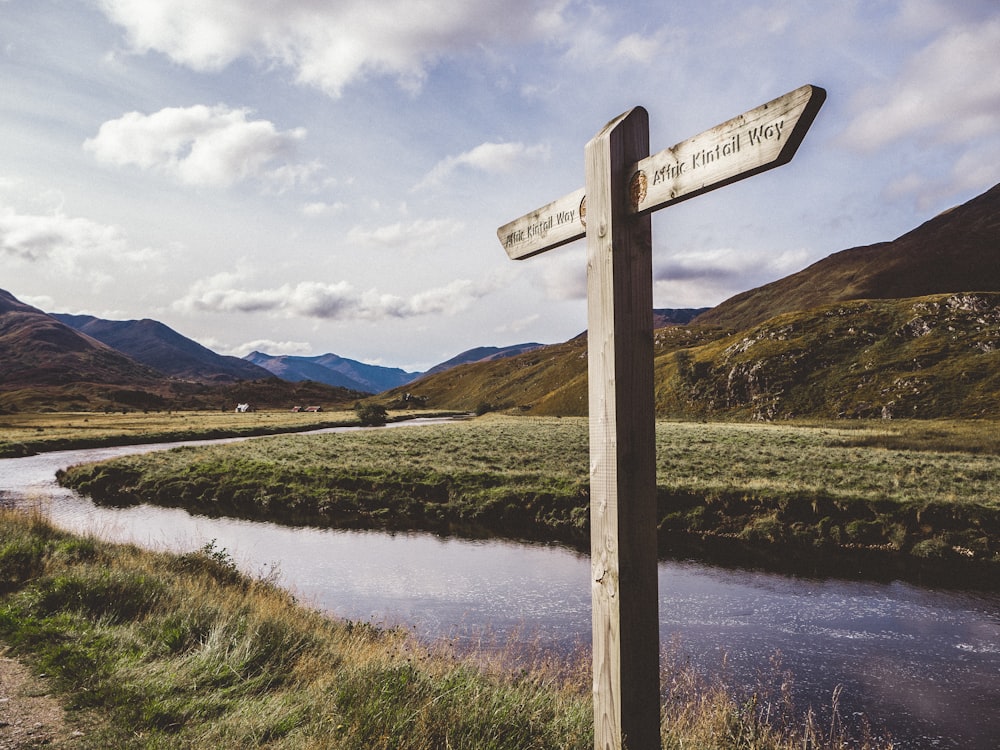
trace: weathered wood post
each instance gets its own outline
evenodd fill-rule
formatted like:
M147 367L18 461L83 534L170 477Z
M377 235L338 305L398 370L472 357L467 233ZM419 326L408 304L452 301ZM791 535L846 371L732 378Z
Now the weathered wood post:
M497 229L498 238L511 259L523 259L586 236L588 251L588 346L591 510L591 560L593 608L593 690L595 721L595 750L656 750L659 746L659 640L656 531L655 436L653 374L651 236L649 213L789 162L825 100L825 90L808 84L650 157L647 113L638 107L610 122L585 148L586 186Z
M634 216L629 212L631 166L649 154L648 114L638 107L609 123L585 148L588 269L588 350L590 453L593 691L595 718L595 748L620 748L624 738L630 748L659 748L659 659L656 518L655 440L653 369L651 216Z

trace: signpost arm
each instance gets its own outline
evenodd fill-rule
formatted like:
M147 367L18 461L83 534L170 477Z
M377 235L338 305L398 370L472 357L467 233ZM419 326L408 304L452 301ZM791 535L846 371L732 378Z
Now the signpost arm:
M648 114L638 107L608 124L586 147L586 231L588 254L588 343L593 624L593 686L596 750L659 749L659 651L656 529L655 436L653 372L651 224L649 215L630 215L632 166L649 154Z

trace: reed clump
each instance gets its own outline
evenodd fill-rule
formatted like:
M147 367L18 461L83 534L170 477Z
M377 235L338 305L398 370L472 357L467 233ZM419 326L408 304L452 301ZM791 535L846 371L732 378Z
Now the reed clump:
M47 674L68 710L70 721L82 731L73 746L101 748L183 748L236 747L425 750L452 748L511 750L593 747L593 734L587 672L583 659L560 660L516 645L502 652L459 653L445 644L422 644L407 632L334 619L303 606L272 582L242 575L225 552L212 544L184 555L151 552L60 532L39 516L0 511L0 570L5 571L0 606L0 638L15 655ZM696 679L691 671L665 669L664 747L745 748L772 750L855 747L837 733L820 736L807 716L774 722L760 710Z

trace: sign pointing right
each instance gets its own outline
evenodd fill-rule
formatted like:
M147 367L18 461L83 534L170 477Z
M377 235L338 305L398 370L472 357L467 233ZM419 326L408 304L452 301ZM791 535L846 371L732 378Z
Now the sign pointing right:
M791 160L826 98L826 90L810 85L805 85L713 128L639 161L631 169L629 214L647 213L782 165ZM580 189L498 228L497 235L511 259L524 259L583 237L586 232L586 199L584 190Z

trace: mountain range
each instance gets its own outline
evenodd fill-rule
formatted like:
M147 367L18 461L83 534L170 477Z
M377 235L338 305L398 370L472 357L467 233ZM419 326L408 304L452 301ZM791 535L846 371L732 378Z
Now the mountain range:
M664 416L774 419L801 416L1000 416L1000 184L980 196L935 217L893 241L840 251L784 279L741 293L709 310L654 310L657 411ZM525 344L471 349L423 373L369 365L332 354L313 357L274 356L256 351L243 359L219 355L154 320L110 321L88 316L44 313L0 289L0 410L24 408L205 408L234 400L257 400L261 406L303 402L347 403L377 392L390 403L411 392L430 407L456 409L510 408L537 414L586 414L586 333L558 345Z
M176 378L198 382L215 383L262 379L273 376L269 371L243 359L218 354L173 330L164 324L150 319L119 321L106 320L86 315L76 315L53 313L53 318L160 372Z
M188 379L171 376L107 344L49 314L20 301L6 291L0 289L0 412L25 411L136 409L232 409L236 403L248 401L264 407L280 407L295 404L351 405L368 393L313 383L287 383L237 358L222 357L152 321L126 321L120 326L104 324L116 322L75 317L73 321L154 361L160 361L164 347L175 359L175 371L187 373ZM264 374L259 380L241 380L232 372ZM149 340L122 332L150 331Z
M67 385L84 380L99 384L116 384L127 383L140 387L153 385L163 378L160 373L113 348L79 332L40 310L20 301L8 292L0 289L0 380L5 390Z
M294 403L345 404L413 381L423 373L367 364L330 353L316 357L274 356L255 351L245 358L220 355L153 319L109 321L92 316L45 312L19 301L8 292L0 289L0 412L13 409L172 408L204 408L249 400L259 406L282 406ZM436 367L436 372L467 362L513 355L540 345L532 344L501 348L491 347L469 350Z
M420 376L420 372L407 372L401 369L366 364L330 353L314 357L283 355L274 356L255 351L245 357L246 361L264 369L274 376L294 382L307 380L357 389L371 393L377 393L407 384Z

